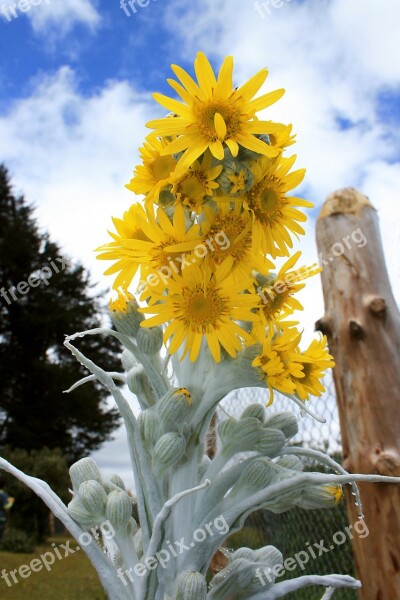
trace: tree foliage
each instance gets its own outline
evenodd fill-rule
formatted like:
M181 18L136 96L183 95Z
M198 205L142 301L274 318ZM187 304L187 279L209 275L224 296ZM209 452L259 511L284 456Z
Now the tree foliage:
M65 334L100 326L102 317L100 296L95 294L87 272L80 264L65 263L61 248L51 240L49 234L41 232L35 219L33 209L23 198L14 196L6 168L0 166L0 447L6 444L12 448L39 449L44 447L62 449L70 463L98 448L111 434L118 424L117 411L107 405L107 392L96 383L89 383L68 394L62 392L88 373L63 346ZM97 363L105 365L108 370L118 370L118 346L110 339L104 344L100 337L88 336L80 341L80 348Z

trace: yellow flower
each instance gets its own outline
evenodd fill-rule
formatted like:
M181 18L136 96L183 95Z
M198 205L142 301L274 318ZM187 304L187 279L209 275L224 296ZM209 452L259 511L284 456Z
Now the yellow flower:
M203 213L205 219L202 224L203 244L208 247L207 260L217 266L229 257L232 261L232 276L239 281L244 281L255 271L268 272L273 265L261 251L254 252L252 244L252 233L253 221L248 212L240 212L239 207L231 208L227 203L221 203L216 209L206 206Z
M211 198L214 192L219 186L215 180L222 171L222 164L212 168L212 155L208 151L204 156L201 162L197 159L188 170L183 171L178 171L173 179L173 183L171 191L174 194L177 201L182 203L189 208L197 213L201 212L204 203Z
M229 263L223 263L214 272L203 263L199 265L193 265L184 269L181 275L175 275L169 282L167 295L160 296L157 304L140 309L144 313L150 313L155 315L142 323L142 327L151 327L169 322L164 334L165 344L170 340L169 353L176 353L185 341L184 355L189 351L190 361L195 361L199 354L203 339L207 342L210 352L216 363L221 361L221 345L232 358L242 347L241 338L249 341L249 334L234 321L253 321L256 317L251 311L256 305L259 299L253 295L241 293L243 286L239 287L229 273Z
M157 137L178 136L161 151L163 155L184 152L179 162L181 166L189 166L208 149L216 159L222 160L224 156L224 146L228 147L234 157L238 155L239 145L261 154L272 157L278 154L277 150L255 137L255 134L267 134L279 132L283 126L269 121L260 121L254 116L257 112L269 106L281 98L285 90L277 90L252 99L263 84L268 74L267 70L263 69L242 86L236 89L232 83L233 57L226 57L217 78L206 56L200 51L194 63L197 80L197 84L180 66L172 65L172 69L181 83L171 79L167 81L184 102L181 102L161 94L154 94L154 98L163 106L177 115L175 119L158 119L148 123L148 127L153 128Z
M302 366L296 352L301 335L295 328L285 328L274 335L270 332L268 336L264 338L260 355L255 358L252 363L253 367L257 368L260 378L266 382L270 391L270 398L268 405L272 403L274 396L274 389L283 393L292 394L295 390L295 385L292 379L295 375L300 377L302 373Z
M193 249L200 240L199 225L187 226L184 207L180 206L176 207L171 221L164 210L160 206L155 213L149 205L144 209L141 205L135 204L124 215L122 220L113 219L118 234L110 233L114 241L99 248L102 253L97 257L104 260L116 260L115 264L107 270L104 274L113 274L119 271L113 287L117 288L121 286L128 288L139 266L141 266L141 287L145 286L148 293L150 287L154 287L154 293L162 292L173 272L179 272L181 268L181 253L180 244L185 248ZM178 245L175 253L168 248L172 245Z
M281 131L274 133L269 134L270 142L273 147L277 149L282 150L287 147L294 144L296 135L294 133L292 136L292 125L288 125Z
M265 333L265 327L278 319L283 319L296 310L303 310L303 306L293 295L305 287L305 283L299 283L323 270L314 264L310 267L303 266L299 267L294 270L289 270L296 264L302 253L298 251L282 265L277 275L272 274L262 278L265 280L257 287L257 292L261 298L261 304L258 310L261 322L254 325L253 332L258 339L261 339Z
M335 363L327 348L327 340L326 336L319 336L319 339L314 339L307 350L299 355L298 360L302 363L302 377L294 376L293 380L295 385L295 394L303 401L308 399L310 395L321 396L325 390L321 382L327 369L333 367Z
M304 178L305 170L301 169L290 173L289 172L297 156L287 158L280 157L273 161L263 158L258 161L253 170L255 182L245 198L243 204L244 208L252 214L254 220L253 235L255 249L268 253L274 258L278 256L284 256L289 254L288 248L293 246L291 234L297 235L306 233L299 223L307 220L306 216L294 207L313 207L312 203L297 197L287 195L288 191L298 186Z
M168 142L160 140L153 136L148 136L143 146L140 150L140 154L143 164L136 167L134 175L129 184L125 186L136 194L143 194L147 196L147 200L151 200L157 202L160 190L169 184L170 178L176 167L177 163L171 155L161 155L161 152Z

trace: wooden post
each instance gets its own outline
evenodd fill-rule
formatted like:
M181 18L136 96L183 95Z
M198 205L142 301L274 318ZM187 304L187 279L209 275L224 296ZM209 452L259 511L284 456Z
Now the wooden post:
M340 419L343 447L344 467L353 472L400 476L400 316L390 286L380 236L377 213L366 197L351 187L334 192L326 201L317 220L317 246L324 269L321 275L325 302L325 316L316 323L316 328L327 334L330 350L337 362L333 371ZM360 595L361 600L400 600L400 486L392 484L361 484L360 488L365 518L370 534L362 540L355 532L353 542L357 573L363 585ZM346 497L350 523L355 524L358 512L347 485Z

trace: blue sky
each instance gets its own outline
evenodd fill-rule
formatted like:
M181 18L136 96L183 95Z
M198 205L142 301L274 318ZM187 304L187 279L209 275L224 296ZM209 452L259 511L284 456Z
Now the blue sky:
M400 40L398 33L400 10L399 0L306 0L265 0L257 3L252 0L150 0L148 5L127 16L117 0L44 0L8 20L14 0L0 0L0 8L9 8L0 19L0 160L9 167L17 191L23 192L37 207L39 221L74 259L82 261L93 273L94 278L103 282L102 265L95 262L93 248L106 241L111 215L119 216L136 198L123 187L131 176L146 129L145 122L165 112L151 99L151 91L169 91L166 78L171 76L170 63L177 63L191 71L195 53L202 49L217 68L227 53L235 57L235 75L238 85L265 65L271 70L263 91L286 87L285 98L268 110L268 118L293 125L297 136L298 167L307 167L307 176L300 191L317 205L310 215L306 238L299 244L306 262L315 262L317 255L314 239L315 220L326 196L338 188L352 185L368 195L379 213L383 240L395 292L399 298L400 178ZM303 293L303 301L313 306L302 318L307 333L311 336L314 321L323 314L322 294L316 277ZM106 451L99 458L104 461L107 454L112 462L117 452Z

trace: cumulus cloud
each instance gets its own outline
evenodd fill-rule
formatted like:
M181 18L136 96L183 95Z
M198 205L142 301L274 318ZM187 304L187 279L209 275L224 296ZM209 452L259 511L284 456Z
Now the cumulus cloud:
M28 200L36 204L39 221L62 245L66 251L92 268L99 279L105 265L94 260L93 248L106 241L111 215L119 215L135 200L135 196L124 188L137 161L138 149L146 133L145 124L152 114L153 103L149 96L144 97L125 82L110 81L99 92L85 97L81 95L76 77L70 68L64 66L56 74L39 78L30 97L16 101L8 113L0 118L0 157L9 168L18 189L24 192Z
M31 5L26 12L20 11L14 0L3 0L2 7L9 10L7 20L10 18L18 18L25 14L30 21L35 32L40 34L53 35L64 35L72 30L75 25L82 24L86 26L92 31L96 30L101 21L101 17L93 0L36 0L36 3Z

